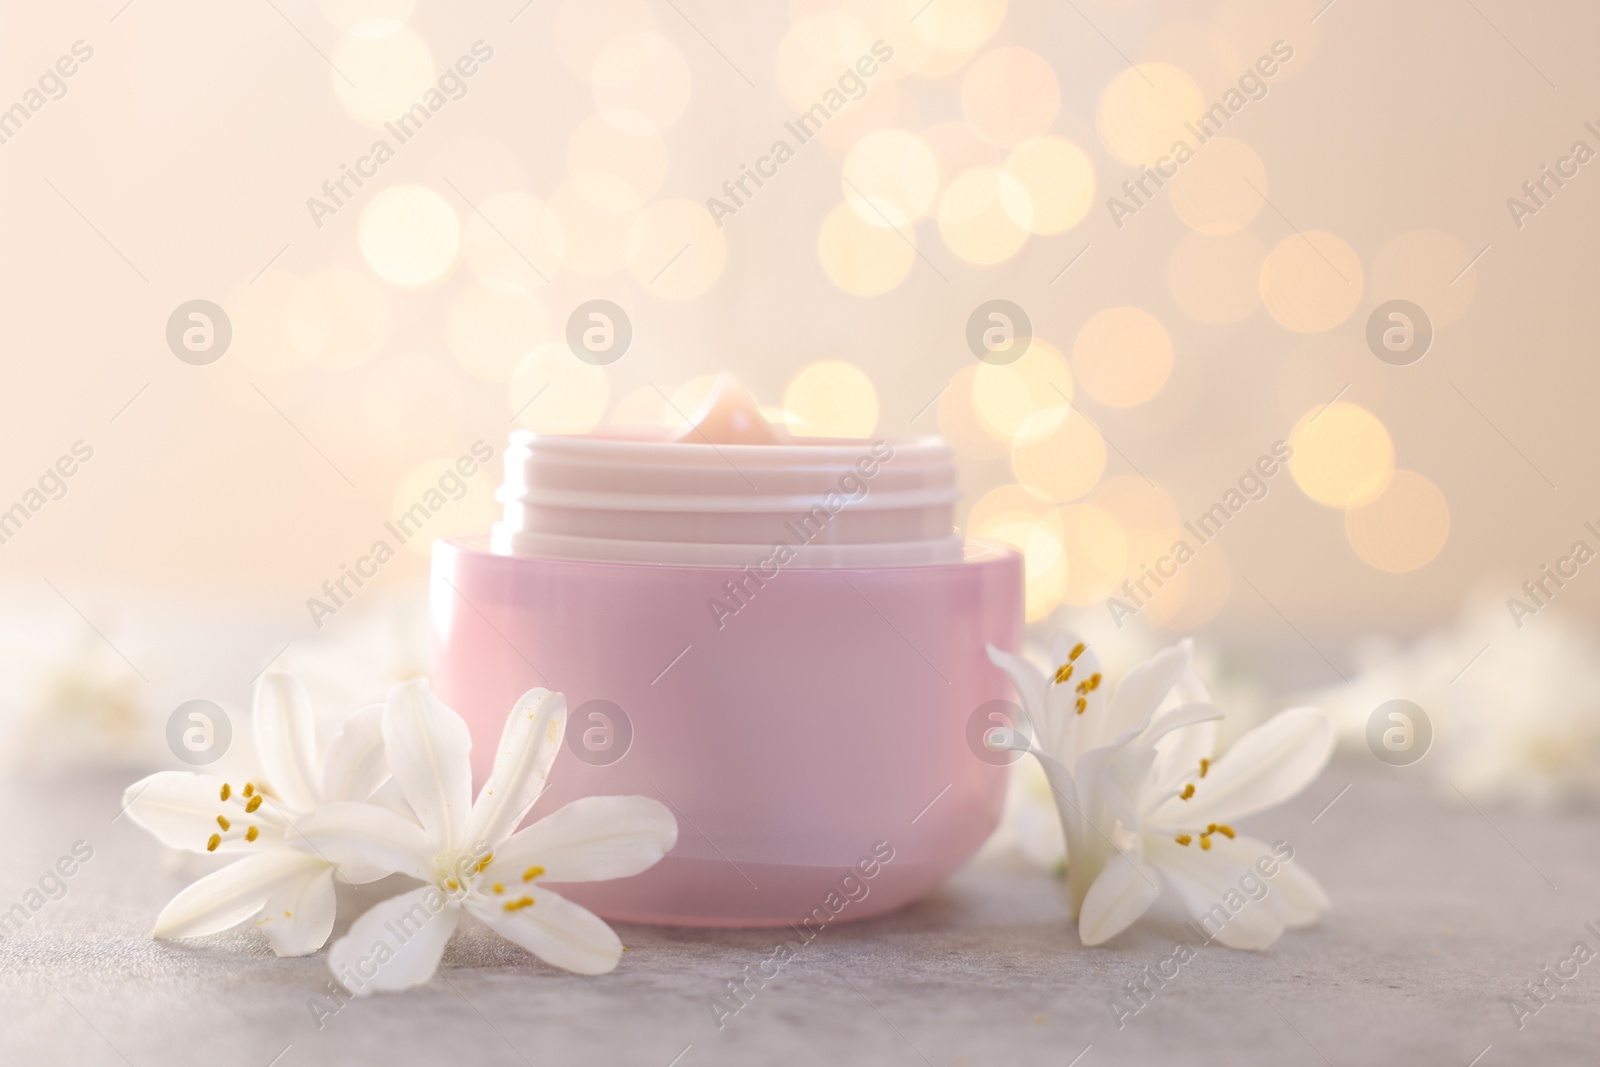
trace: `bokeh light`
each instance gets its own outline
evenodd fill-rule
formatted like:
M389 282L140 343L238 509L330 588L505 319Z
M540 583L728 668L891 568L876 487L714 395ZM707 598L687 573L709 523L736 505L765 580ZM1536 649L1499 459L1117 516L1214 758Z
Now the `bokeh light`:
M1176 142L1183 141L1193 146L1194 138L1184 124L1195 120L1205 108L1200 90L1191 77L1179 67L1163 62L1147 62L1123 71L1113 77L1102 92L1097 106L1097 131L1106 148L1122 162L1136 166L1150 165L1169 153Z
M872 225L899 227L909 224L924 215L932 205L939 186L938 164L932 150L913 134L900 129L887 129L869 133L858 141L845 157L842 169L842 182L846 201L862 220Z
M1152 315L1140 308L1120 306L1103 310L1092 317L1080 329L1073 345L1073 368L1085 391L1097 401L1116 407L1131 407L1144 402L1158 393L1170 375L1173 362L1172 342L1164 326Z
M586 433L600 423L609 404L609 386L603 369L580 360L563 344L550 344L536 349L521 360L513 373L509 394L510 409L517 425L537 432L554 433Z
M939 205L939 229L945 244L959 258L977 265L991 265L1008 259L1022 247L1033 224L1033 210L1026 188L1011 174L996 168L979 168L962 173L946 189Z
M1351 247L1333 234L1314 230L1284 238L1268 255L1262 266L1260 284L1262 300L1272 317L1286 328L1299 332L1312 333L1330 330L1344 321L1360 303L1364 278L1359 258Z
M902 6L915 13L910 22L913 34L931 49L916 69L923 76L934 77L954 69L949 63L965 63L965 58L994 35L1004 20L1007 8L1007 0L941 0L922 6L908 3Z
M1345 529L1348 541L1361 559L1376 569L1392 573L1403 573L1418 569L1435 559L1447 541L1450 529L1450 513L1446 496L1433 482L1417 472L1401 469L1395 471L1386 488L1373 500L1345 512Z
M1069 406L1075 394L1075 382L1066 361L1054 347L1036 336L1023 355L1009 364L1001 365L983 362L976 368L972 390L973 404L981 424L991 435L1005 442L1011 442L1026 421L1041 411Z
M961 95L963 113L968 123L986 139L1003 146L1015 146L1048 131L1056 116L1060 102L1060 89L1053 67L1035 52L1020 47L1000 47L985 53L970 66L963 81Z
M1079 224L1095 201L1096 181L1093 165L1086 153L1071 141L1051 134L1027 140L1010 153L1004 164L1004 171L1020 183L1028 195L1032 210L1031 232L1043 235L1059 233Z
M357 366L371 358L383 346L390 328L389 303L384 293L366 274L348 268L330 267L315 272L300 281L290 295L286 309L285 328L296 351L307 362L325 369L339 369Z
M508 382L521 358L545 340L546 314L538 299L526 293L496 291L483 286L471 285L463 288L451 303L446 322L446 340L452 355L462 367L478 378L495 382Z
M1128 541L1123 531L1111 512L1091 503L1084 502L1065 505L1059 509L1062 525L1062 543L1071 565L1063 598L1066 603L1081 606L1096 604L1113 594L1123 578L1129 563Z
M1173 209L1186 225L1202 234L1219 235L1235 232L1250 223L1261 211L1269 188L1265 168L1258 155L1244 142L1225 136L1214 136L1171 178L1170 195Z
M1399 233L1383 246L1374 259L1369 296L1376 304L1397 298L1410 299L1423 308L1436 328L1458 321L1468 308L1476 289L1476 269L1463 272L1475 254L1448 232L1431 229L1418 229Z
M1019 484L1056 504L1075 500L1090 491L1102 476L1105 464L1105 441L1087 418L1074 409L1059 407L1046 409L1029 417L1018 430L1012 445L1012 467Z
M479 201L466 219L463 240L466 261L477 278L492 290L508 293L529 293L545 285L560 267L566 245L560 219L556 212L529 193L508 190Z
M845 361L829 360L813 363L803 368L790 379L783 394L783 408L801 420L790 429L801 436L869 438L878 424L879 408L877 392L870 378L858 367Z
M990 431L979 416L975 403L974 391L978 371L989 364L965 365L953 375L947 386L938 396L936 414L940 434L959 455L978 460L989 460L1007 456L1010 443ZM1025 393L1018 406L1026 405Z
M980 497L968 514L964 528L967 538L1010 545L1024 556L1025 614L1028 621L1036 621L1045 617L1058 605L1067 590L1071 569L1063 543L1064 529L1062 515L1055 507L1020 485L1002 485Z
M682 53L666 38L652 32L638 32L615 38L604 47L594 61L591 76L594 99L600 111L612 124L625 131L638 134L656 133L672 125L687 107L691 92L690 68Z
M835 206L823 222L818 237L818 256L824 271L830 280L842 290L857 296L873 296L894 288L906 278L916 262L915 231L891 229L867 222L846 203Z
M329 76L338 99L349 114L376 127L392 120L397 121L415 105L422 105L422 114L412 116L405 128L411 129L433 117L423 96L435 88L436 70L432 53L423 38L408 26L392 21L359 22L340 38L332 50Z
M589 81L600 53L619 35L647 32L655 27L649 0L608 0L602 5L589 0L562 0L553 16L552 35L558 56L564 66L579 79Z
M653 296L675 300L687 299L705 293L720 276L726 261L726 244L722 233L703 203L685 200L663 200L650 205L636 218L628 239L628 259L631 272L642 288Z
M1293 450L1288 466L1296 482L1312 500L1330 507L1351 508L1372 500L1386 488L1394 472L1394 448L1388 431L1376 416L1356 404L1340 401L1308 410L1292 429L1289 442Z
M615 126L601 114L587 116L574 130L568 139L567 162L569 173L576 175L601 173L613 175L628 184L639 199L646 200L659 190L667 169L667 153L663 139L654 132L631 132Z
M1001 167L1004 158L999 148L984 139L966 122L950 121L931 125L920 132L919 138L933 153L938 165L939 192L943 192L954 179L970 170Z
M1168 277L1169 287L1176 303L1191 319L1210 325L1222 325L1243 320L1259 305L1261 268L1266 256L1265 248L1250 231L1241 231L1221 236L1212 236L1198 232L1187 234L1174 249L1169 260Z
M362 211L359 229L359 243L364 258L378 276L394 284L413 287L430 284L445 275L454 264L460 245L460 225L450 205L433 189L420 185L396 185L385 189L375 195Z

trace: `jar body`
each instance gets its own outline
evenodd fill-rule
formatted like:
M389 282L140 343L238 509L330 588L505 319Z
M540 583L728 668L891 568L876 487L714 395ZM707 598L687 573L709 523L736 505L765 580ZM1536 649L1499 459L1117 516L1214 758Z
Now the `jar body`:
M864 918L903 905L941 882L979 847L999 822L1007 769L973 748L971 722L982 704L1010 697L1009 682L986 658L985 644L1015 651L1022 632L1022 564L1011 550L981 547L954 563L849 568L681 566L493 555L481 539L436 543L429 591L435 690L471 726L475 779L484 781L506 715L521 692L538 685L565 693L568 705L567 740L533 818L586 795L645 795L664 802L679 819L679 844L659 864L635 878L563 886L562 893L609 919L697 926L769 926L800 922L819 908L834 920Z

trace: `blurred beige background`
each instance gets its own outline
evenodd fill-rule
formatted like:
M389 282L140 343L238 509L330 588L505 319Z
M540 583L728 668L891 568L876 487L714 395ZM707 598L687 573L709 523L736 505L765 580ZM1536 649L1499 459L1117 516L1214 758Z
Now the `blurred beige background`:
M112 1L0 9L0 107L24 106L0 147L1 509L18 502L80 440L94 453L0 548L0 571L13 604L43 605L62 635L114 628L131 659L167 616L139 604L173 602L191 627L242 601L258 612L259 656L315 631L304 605L478 439L500 450L513 423L553 431L670 417L655 387L687 403L714 373L730 370L809 433L945 433L960 453L972 529L1028 551L1031 619L1107 618L1104 602L1284 439L1297 456L1142 612L1142 623L1175 631L1312 637L1418 629L1453 615L1472 586L1504 599L1600 521L1587 442L1595 393L1595 166L1585 165L1518 227L1506 202L1583 141L1600 151L1600 86L1588 52L1600 15L1588 4L1280 2L1046 4L1016 0L796 0L792 3L290 0L233 5ZM879 39L896 55L719 228L704 204L757 159ZM1293 52L1210 140L1119 227L1107 202L1229 91L1278 41ZM625 357L596 370L560 348L572 309L600 297L624 307L634 331ZM969 315L991 298L1025 308L1038 337L1024 358L1003 368L979 362L965 341ZM1373 309L1395 297L1416 302L1433 321L1432 347L1412 366L1382 363L1365 341ZM223 305L233 325L231 348L205 367L179 361L164 337L174 308L199 298ZM483 529L492 518L492 466L433 520L430 536ZM319 226L307 204L382 138L396 151ZM408 548L361 593L375 602L420 591L426 557ZM442 84L441 105L405 144L382 126ZM1600 582L1583 574L1558 594L1571 610L1595 605ZM65 79L46 76L80 42L93 52Z

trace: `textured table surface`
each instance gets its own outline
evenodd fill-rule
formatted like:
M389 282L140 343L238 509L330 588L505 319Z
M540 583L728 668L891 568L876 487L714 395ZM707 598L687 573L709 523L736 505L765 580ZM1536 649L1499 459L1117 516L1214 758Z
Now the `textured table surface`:
M1289 840L1332 897L1335 908L1318 929L1291 932L1265 953L1206 947L1120 1028L1108 1001L1170 953L1184 932L1176 917L1151 916L1104 948L1081 948L1054 879L1017 863L989 858L969 866L933 895L888 917L827 928L719 1031L709 1006L728 980L771 953L776 933L621 926L629 951L613 975L589 979L556 972L480 927L464 925L432 984L413 993L356 1000L320 1023L309 1005L329 979L324 956L277 960L251 929L185 943L157 943L145 936L160 905L184 883L150 837L116 815L121 782L99 777L11 779L0 785L0 909L21 900L53 862L83 840L94 855L27 924L0 937L0 1062L255 1067L350 1063L615 1064L692 1067L705 1063L1042 1064L1439 1064L1454 1067L1597 1062L1600 1057L1600 957L1554 991L1552 1000L1518 1030L1508 999L1570 955L1577 940L1600 952L1600 871L1600 814L1588 808L1539 815L1479 806L1433 791L1419 774L1342 756L1304 796L1249 825L1260 837ZM336 936L357 910L345 906Z

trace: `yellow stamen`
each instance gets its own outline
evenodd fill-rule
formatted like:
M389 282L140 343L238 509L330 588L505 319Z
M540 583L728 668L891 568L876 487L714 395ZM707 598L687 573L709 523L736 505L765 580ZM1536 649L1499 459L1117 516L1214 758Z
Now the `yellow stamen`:
M1177 843L1183 846L1187 846L1191 844L1192 838L1190 834L1178 834L1175 839Z
M1069 652L1069 661L1075 661L1086 651L1086 647L1084 643L1080 642Z
M1195 787L1193 783L1187 783L1180 795L1180 799L1187 800L1191 798L1195 792Z
M1235 839L1235 831L1230 827L1224 824L1216 824L1216 832L1220 833L1230 839Z
M255 792L255 788L252 783L246 782L242 792L243 797L249 798L253 796Z
M474 873L481 873L492 861L494 857L493 852L489 852L476 863Z
M220 793L221 800L225 802L230 798L232 792L231 785L227 783L224 783L221 788Z
M212 834L208 841L207 846L207 852L215 851L219 846L221 842L221 838L220 834Z
M1211 848L1211 843L1208 837L1203 834L1200 841L1200 846L1203 850L1207 850Z
M459 889L459 884L455 878L448 878L445 883L450 890L454 891Z
M525 882L531 881L536 878L541 876L545 873L545 869L541 866L531 866L523 873L522 880Z
M1070 662L1059 667L1055 673L1054 680L1056 684L1063 684L1072 678L1074 667Z
M502 906L506 912L514 912L523 908L529 907L534 904L533 898L529 896L524 896L516 900L507 902Z
M249 826L244 837L249 842L253 842L259 837L259 829L255 826Z
M217 815L217 822L222 830L225 832L231 829L230 821L223 815Z
M1206 776L1211 762L1208 758L1201 758L1199 761L1199 775L1202 779Z
M503 894L504 890L503 884L498 882L493 884L492 889L495 894Z
M263 799L262 795L257 794L251 797L247 804L245 809L247 813L253 813L258 810L261 806Z
M1077 714L1080 715L1084 714L1087 705L1084 697L1080 696L1077 700L1075 709Z

